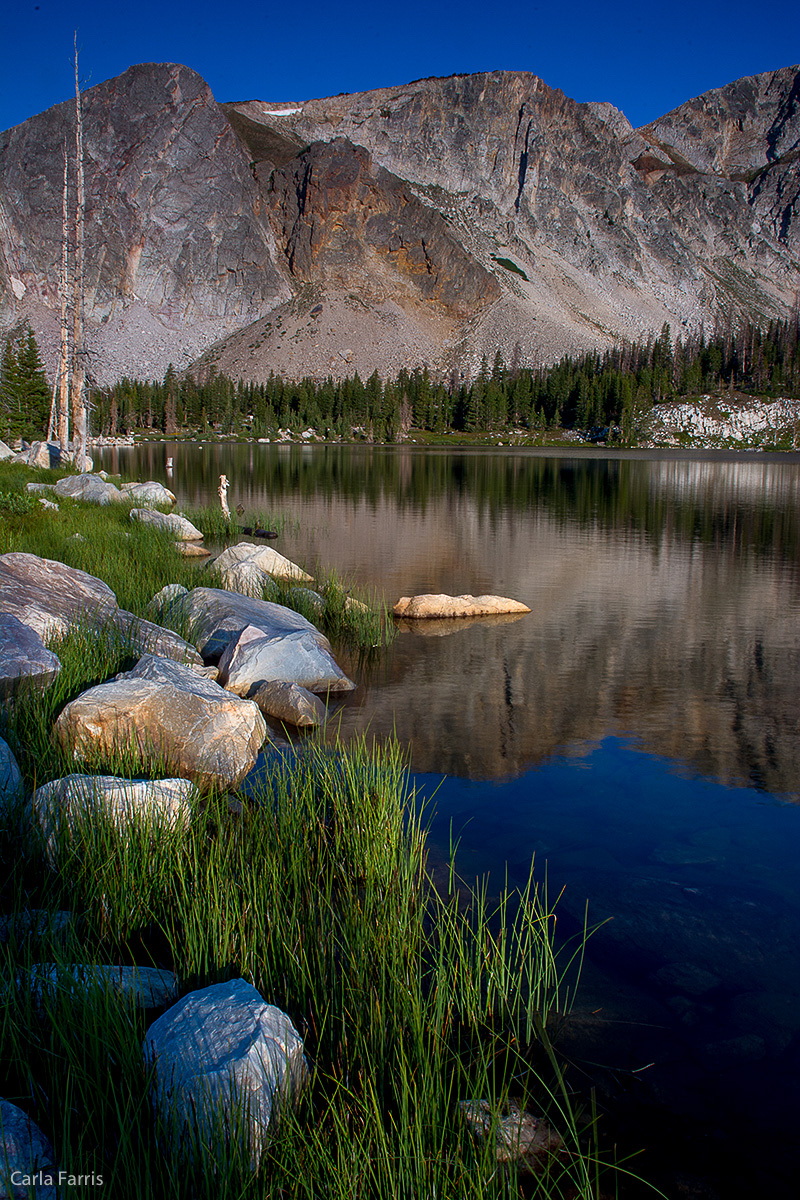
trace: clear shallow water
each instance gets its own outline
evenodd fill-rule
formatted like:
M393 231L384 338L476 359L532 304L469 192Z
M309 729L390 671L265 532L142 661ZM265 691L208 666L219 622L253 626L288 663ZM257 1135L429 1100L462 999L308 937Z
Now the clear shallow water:
M379 665L357 675L359 686L337 714L343 735L367 729L408 744L421 796L437 790L431 836L433 860L445 863L453 828L462 875L523 881L532 854L556 891L565 888L559 925L568 934L581 925L587 898L591 923L612 919L593 936L576 1012L564 1042L582 1077L595 1083L624 1140L655 1147L650 1167L663 1173L669 1195L790 1195L800 1067L800 804L800 464L789 457L649 455L419 452L411 449L239 446L186 447L171 443L117 453L124 474L166 480L165 456L176 458L170 483L182 504L215 501L219 473L233 481L229 498L251 511L287 512L302 524L276 545L296 561L332 567L394 600L420 591L496 592L524 600L533 611L522 619L405 627Z

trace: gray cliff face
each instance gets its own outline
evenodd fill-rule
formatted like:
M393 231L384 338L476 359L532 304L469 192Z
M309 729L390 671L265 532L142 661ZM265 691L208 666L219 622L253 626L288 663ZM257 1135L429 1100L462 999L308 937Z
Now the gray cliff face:
M194 72L182 66L145 64L83 93L86 197L86 305L89 324L95 328L98 354L119 358L116 345L131 334L124 319L128 313L138 326L170 334L172 343L193 342L192 331L203 326L216 336L251 320L290 294L275 264L274 241L258 188L241 145L203 80ZM1 250L7 276L23 311L38 305L54 314L58 311L64 138L72 154L75 124L74 104L65 102L0 136Z
M525 72L497 72L424 80L398 87L305 102L216 104L203 80L185 67L144 65L85 93L89 233L86 307L100 376L162 374L169 360L182 367L209 345L218 368L257 379L274 369L294 375L394 370L403 353L438 370L473 369L497 349L531 363L659 330L668 320L676 331L746 315L765 320L791 312L800 282L800 69L792 67L739 81L697 98L638 131L608 103L579 104ZM65 103L0 136L0 320L7 325L28 314L52 354L56 327L63 137L74 129L72 106Z

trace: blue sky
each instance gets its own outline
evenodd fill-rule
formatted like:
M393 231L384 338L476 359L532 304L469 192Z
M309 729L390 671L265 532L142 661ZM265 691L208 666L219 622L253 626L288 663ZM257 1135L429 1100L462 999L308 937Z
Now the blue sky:
M82 82L87 86L118 75L134 62L177 61L193 67L208 81L217 99L299 100L403 83L423 76L501 69L529 70L577 100L608 100L623 110L634 125L645 123L701 92L743 76L800 62L800 0L675 0L670 5L627 0L565 3L471 0L407 0L395 5L306 0L302 3L238 2L123 0L15 0L4 15L0 37L0 129L6 129L70 95L73 32L77 29Z

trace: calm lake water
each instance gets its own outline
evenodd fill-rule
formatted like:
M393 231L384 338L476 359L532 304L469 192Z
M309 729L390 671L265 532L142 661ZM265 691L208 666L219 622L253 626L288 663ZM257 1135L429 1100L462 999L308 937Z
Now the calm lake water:
M420 795L432 796L431 837L433 861L446 862L451 838L459 843L460 874L470 879L489 872L490 888L525 880L532 854L552 893L564 889L559 926L567 935L582 925L587 900L591 925L608 920L592 938L575 1012L561 1047L575 1063L575 1086L594 1084L608 1126L625 1146L650 1146L638 1169L660 1180L669 1196L727 1197L796 1195L796 1125L800 1100L800 457L744 454L479 451L165 443L95 454L96 466L169 483L182 504L216 502L219 474L231 480L229 499L250 514L263 510L297 519L274 546L309 568L329 567L394 601L419 592L497 593L523 600L533 611L524 617L404 627L379 665L363 672L339 654L360 685L337 712L343 736L366 730L407 744Z

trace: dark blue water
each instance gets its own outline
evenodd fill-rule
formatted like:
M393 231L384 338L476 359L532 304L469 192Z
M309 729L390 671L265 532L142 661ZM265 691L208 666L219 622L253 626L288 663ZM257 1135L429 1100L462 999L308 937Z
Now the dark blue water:
M338 655L359 685L335 713L341 735L396 736L407 749L421 795L435 792L430 838L432 865L445 872L452 840L458 842L458 872L468 880L489 873L490 889L527 880L531 856L558 902L558 932L564 940L595 924L571 1017L559 1043L577 1091L595 1089L607 1139L631 1150L648 1147L640 1168L673 1197L719 1200L800 1195L795 1145L800 1094L800 457L731 454L469 453L371 447L182 446L172 443L112 454L98 465L169 483L183 504L214 502L220 472L232 480L229 500L247 512L285 512L293 519L277 548L312 571L318 563L385 595L388 602L420 592L494 592L524 601L533 611L519 620L405 624L381 661L368 668ZM165 476L166 455L175 459L174 474Z

